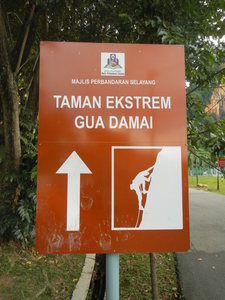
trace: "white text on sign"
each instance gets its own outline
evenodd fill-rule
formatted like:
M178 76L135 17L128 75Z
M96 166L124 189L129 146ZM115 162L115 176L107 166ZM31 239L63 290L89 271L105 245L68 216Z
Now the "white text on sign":
M101 96L89 96L73 95L69 96L65 95L53 95L55 102L55 108L60 110L63 109L106 109L110 111L113 110L130 110L134 109L143 110L171 110L171 96L112 96L110 95L105 97L103 100ZM87 116L77 115L74 120L74 124L76 128L80 129L85 128L92 129L103 128L103 129L107 127L111 129L144 129L153 129L153 117L148 115L140 117L138 116L126 116L118 117L114 115L110 115L106 121L101 115L97 116Z

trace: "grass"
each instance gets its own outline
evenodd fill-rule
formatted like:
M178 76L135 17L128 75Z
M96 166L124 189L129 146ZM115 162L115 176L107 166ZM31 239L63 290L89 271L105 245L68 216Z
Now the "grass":
M150 267L150 261L149 254L121 254L120 257L120 300L137 300L152 299L151 294ZM176 273L175 268L174 253L156 253L156 259L158 286L160 299L165 300L178 299L178 287Z
M222 182L220 176L219 183L219 192L217 189L217 177L210 176L212 177L206 176L199 176L199 183L202 184L207 185L208 187L208 191L218 192L219 193L225 195L225 180L224 178ZM189 187L196 187L196 176L191 177L190 175L189 177Z
M33 248L28 249L24 249L16 243L11 242L0 246L0 300L5 300L24 299L31 300L35 299L46 300L52 299L57 300L69 300L79 278L83 266L85 255L40 255L36 254ZM137 300L152 299L151 294L150 267L150 261L149 254L120 254L120 300ZM156 253L156 260L158 283L160 299L164 300L179 299L174 257L174 253Z
M150 258L149 254L132 253L134 254L120 254L120 280L119 284L120 290L120 300L148 300L152 299L151 290L150 267ZM156 267L158 283L159 295L159 300L170 300L181 299L178 292L178 285L175 267L175 261L173 253L156 253ZM90 288L87 299L91 299L93 284L91 290Z
M69 300L82 270L85 256L83 255L40 255L36 254L33 248L23 249L20 245L13 242L6 244L1 244L0 249L0 300L4 300L25 299L29 300L36 299L46 300L50 299L59 300Z

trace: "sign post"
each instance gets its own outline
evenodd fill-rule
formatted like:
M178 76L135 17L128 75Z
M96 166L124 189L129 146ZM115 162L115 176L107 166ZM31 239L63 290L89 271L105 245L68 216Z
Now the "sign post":
M119 254L106 254L106 294L107 300L119 300Z
M41 253L102 253L111 254L107 258L108 266L112 265L111 261L118 261L119 257L116 253L141 252L185 251L189 249L189 229L186 118L184 62L184 48L179 46L78 43L51 42L42 42L40 53L40 88L38 154L37 216L36 235L36 250Z

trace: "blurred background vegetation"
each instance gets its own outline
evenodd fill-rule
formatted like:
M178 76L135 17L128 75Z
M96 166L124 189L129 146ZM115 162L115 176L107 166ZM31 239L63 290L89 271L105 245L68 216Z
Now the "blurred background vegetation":
M225 156L225 145L224 92L225 78L224 74L225 10L225 2L210 0L164 0L127 0L123 1L115 0L110 1L102 0L49 0L45 1L39 0L0 0L0 236L5 239L17 239L24 245L32 241L35 235L35 226L37 158L38 110L39 45L41 40L56 41L91 42L165 44L181 44L185 46L187 113L187 132L190 164L197 157L199 164L208 163L212 168L216 167L217 158ZM216 99L212 104L212 95L220 94ZM216 106L222 107L218 112L214 110Z

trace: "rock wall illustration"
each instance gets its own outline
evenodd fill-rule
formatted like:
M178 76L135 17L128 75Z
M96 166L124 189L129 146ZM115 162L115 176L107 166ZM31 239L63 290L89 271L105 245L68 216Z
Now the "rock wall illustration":
M114 222L114 226L122 228L131 228L138 227L141 223L142 219L143 211L139 211L137 194L134 190L130 190L130 185L135 177L138 173L149 168L155 164L159 153L161 150L159 147L154 149L116 149L114 156ZM142 204L145 208L147 194L143 195ZM146 190L148 190L150 183L146 183ZM126 166L121 168L121 165Z

